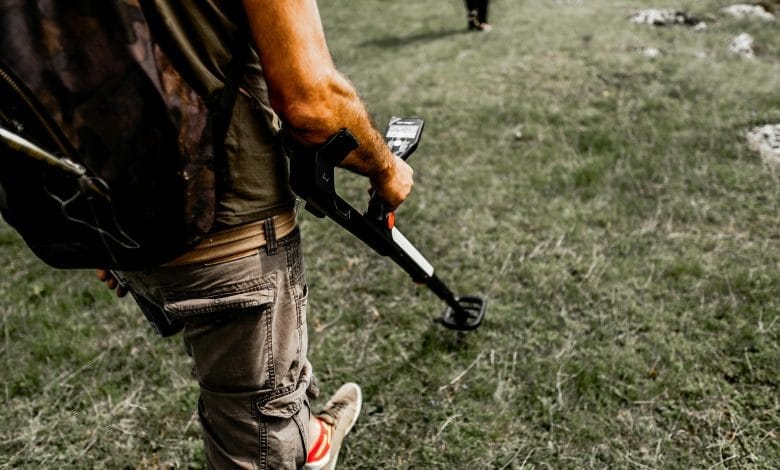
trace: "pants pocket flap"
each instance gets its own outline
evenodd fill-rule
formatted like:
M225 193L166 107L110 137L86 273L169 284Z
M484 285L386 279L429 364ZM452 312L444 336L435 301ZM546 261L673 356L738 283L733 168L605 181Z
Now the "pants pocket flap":
M306 387L300 387L296 388L293 385L272 391L268 395L257 397L255 404L256 408L263 416L287 419L293 416L302 408L306 394Z
M188 298L180 299L166 299L164 306L165 311L173 316L181 318L227 310L234 310L252 308L257 308L274 303L274 288L270 285L261 285L249 290L209 296L195 294Z

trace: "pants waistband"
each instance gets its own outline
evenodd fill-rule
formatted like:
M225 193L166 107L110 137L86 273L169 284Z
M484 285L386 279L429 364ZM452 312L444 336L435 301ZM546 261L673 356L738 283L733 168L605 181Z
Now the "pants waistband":
M256 253L258 249L266 245L268 241L264 220L254 222L234 227L210 234L190 251L162 265L166 267L199 264L216 264L242 258ZM296 228L296 216L294 211L288 211L273 217L273 230L267 230L275 234L274 241L289 235Z

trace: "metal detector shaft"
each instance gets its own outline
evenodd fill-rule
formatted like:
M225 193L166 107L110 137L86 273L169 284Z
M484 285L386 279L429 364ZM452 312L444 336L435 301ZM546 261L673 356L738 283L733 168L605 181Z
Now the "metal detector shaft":
M442 281L435 275L433 266L408 240L394 225L394 217L380 217L364 215L356 210L335 192L334 169L359 144L347 130L343 129L316 151L290 151L292 189L306 202L305 208L319 218L327 216L368 245L379 254L390 258L410 275L415 282L425 285L448 305L441 319L442 323L449 328L461 330L472 330L479 326L484 316L485 302L477 297L456 297Z

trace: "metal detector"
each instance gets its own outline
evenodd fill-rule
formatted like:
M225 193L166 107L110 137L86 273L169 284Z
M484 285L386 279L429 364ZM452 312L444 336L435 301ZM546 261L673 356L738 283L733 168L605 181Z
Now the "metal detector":
M479 296L455 296L434 273L434 267L408 240L395 226L395 213L386 210L382 201L375 195L371 196L366 212L362 214L352 207L336 193L334 169L359 145L356 139L347 129L342 129L319 148L314 150L289 149L290 157L291 186L294 192L306 202L305 208L318 218L329 217L381 255L389 257L410 275L414 281L427 287L447 304L438 321L448 328L456 330L474 330L483 322L487 301ZM393 154L406 160L417 147L425 122L419 118L402 118L392 117L385 133L385 139Z

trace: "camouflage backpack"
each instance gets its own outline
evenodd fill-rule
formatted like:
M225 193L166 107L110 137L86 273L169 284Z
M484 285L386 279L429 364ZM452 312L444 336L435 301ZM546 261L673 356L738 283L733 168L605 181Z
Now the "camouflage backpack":
M230 78L218 97L200 97L172 66L162 44L155 43L138 0L0 0L0 211L4 219L19 232L35 254L50 265L62 268L98 267L131 270L154 266L183 252L197 242L212 227L215 203L215 156L220 154L237 87Z

